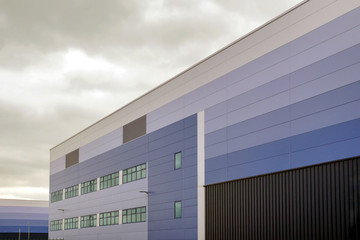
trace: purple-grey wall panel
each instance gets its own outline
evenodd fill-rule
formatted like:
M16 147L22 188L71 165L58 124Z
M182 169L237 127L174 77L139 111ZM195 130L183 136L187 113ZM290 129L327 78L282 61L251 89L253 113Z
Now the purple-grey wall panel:
M286 74L290 74L292 72L313 64L349 47L358 44L360 35L357 31L359 30L359 21L354 21L356 15L359 10L352 12L321 27L311 32L311 41L305 36L283 46L251 62L188 94L182 97L183 101L192 101L192 104L184 104L185 115L193 113L216 104L222 101L228 97L239 95L239 93L245 93L249 90L257 88L273 79L280 78ZM166 105L149 114L149 120L150 124L154 124L154 128L167 120L160 120L156 112L166 108ZM172 114L181 112L181 106L177 109L170 108L172 113L168 116L170 120ZM210 120L207 115L205 120ZM262 96L256 94L250 96ZM167 114L163 113L165 119ZM296 45L301 45L298 49ZM175 100L180 102L180 99Z
M345 141L341 141L313 148L309 148L301 151L293 152L291 155L291 168L295 168L332 161L339 160L339 159L348 158L356 156L360 156L360 137L352 139L349 139Z
M360 119L356 119L354 120L335 125L325 128L318 129L318 130L298 135L294 138L292 138L291 145L291 152L294 152L306 149L320 146L355 138L360 137Z
M219 103L207 109L206 108L205 117L205 122L209 122L208 121L221 116L225 115L227 112L227 101L226 101Z
M226 128L226 136L223 129L206 134L206 158L211 158L216 156L269 142L290 136L290 134L295 135L354 119L360 117L359 112L352 109L359 109L359 101L355 101L360 99L360 81L352 83L294 104L250 119L230 126ZM360 72L359 68L356 64L344 69L353 69L350 75L346 73L338 74L340 71L326 76L332 76L336 73L336 80L340 77L345 78L349 78L352 74L355 78ZM285 126L290 119L292 116L291 126ZM360 45L356 47L360 48Z
M15 206L0 206L0 212L3 213L41 213L48 214L49 209L46 207L33 207Z
M1 212L0 219L19 219L17 220L24 219L42 220L48 220L48 214L42 213L5 213Z
M360 138L360 118L350 121L287 138L231 153L213 158L207 159L205 163L206 180L206 184L210 184L225 181L279 171L287 169L306 166L360 155L360 150L359 146Z
M37 226L48 226L48 220L43 220L25 219L0 219L0 226L6 227L7 226L28 226L28 222L31 221L31 222L34 227Z
M228 128L224 128L217 130L207 134L206 133L205 144L208 147L214 144L215 144L226 141L229 137L228 136Z
M151 142L149 141L149 194L149 240L154 239L171 239L172 231L179 231L180 235L174 237L184 236L186 231L193 230L195 235L190 234L190 239L196 239L197 235L197 209L197 162L196 147L197 141L196 114L183 120L181 129L178 122L149 134L149 139L156 139ZM174 219L174 202L179 200L184 201L188 201L191 205L183 205L181 219ZM174 153L182 151L182 167L174 171ZM187 228L182 224L179 225L179 221L186 222ZM158 136L164 136L163 140L158 138ZM178 131L173 131L175 126ZM155 137L151 136L153 133Z
M289 154L285 154L287 155L282 155L278 156L257 161L247 163L230 167L226 170L228 170L227 176L228 174L228 180L232 180L244 178L254 176L260 175L268 173L282 171L286 170L290 168L290 158Z
M9 226L5 226L1 228L2 233L18 233L20 229L21 234L26 233L27 233L28 230L28 228L27 221L24 225L20 225L15 223L17 225ZM46 237L49 230L48 231L48 226L39 226L35 225L30 228L30 233L46 233L46 236L45 234ZM27 237L27 234L24 236L22 234L22 238L23 240L25 236ZM18 234L16 234L16 237L18 237ZM8 237L4 238L7 239L8 239ZM0 235L1 237L1 233ZM2 239L4 239L3 237ZM13 239L12 237L11 239Z
M219 129L219 127L228 125L231 121L226 118L226 112L230 112L235 109L256 102L257 98L262 99L268 95L270 96L274 94L279 93L278 88L283 90L289 87L285 80L290 79L293 87L301 85L307 82L312 81L321 77L328 76L331 72L334 79L339 79L339 74L344 74L349 76L346 71L350 71L350 73L354 75L355 79L358 74L359 67L351 65L360 62L360 44L357 45L309 66L294 72L287 76L282 77L269 83L254 89L248 92L228 100L229 101L220 103L206 110L206 133L212 132L215 129ZM298 92L298 96L303 96L305 91L300 89L292 92L295 94ZM341 69L343 72L336 72ZM323 80L327 82L327 78ZM308 92L310 90L304 90ZM343 70L342 69L348 67Z
M142 190L149 191L148 221L157 215L152 215L152 203L158 208L157 202L161 203L162 209L164 201L171 203L171 213L173 213L173 199L187 201L192 204L185 204L183 210L184 222L187 222L187 228L179 227L183 233L188 229L196 230L197 225L192 225L191 222L197 222L193 210L197 208L196 200L197 196L197 126L197 115L189 117L150 134L141 137L73 166L51 176L50 190L52 191L63 188L113 172L147 162L147 178L129 183L94 192L50 204L52 209L72 209L71 214L75 216L81 216L90 214L146 205L145 203L146 197L143 193L138 192ZM174 171L174 153L182 151L182 168ZM91 237L84 228L77 233L69 233L69 237ZM147 225L139 224L133 224L139 227L133 228L134 232L147 233ZM109 235L111 239L115 239L113 231L108 232L96 229L98 235L104 237ZM53 219L64 218L57 213L52 215ZM130 236L131 230L127 228L121 230ZM172 229L159 229L160 234L170 231ZM114 232L124 227L119 225ZM152 232L159 230L153 227ZM56 232L51 232L55 238ZM95 204L101 201L101 205ZM130 227L131 223L125 225Z
M267 158L272 157L281 156L279 155L289 154L290 152L291 141L287 138L283 139L269 143L264 144L254 147L239 151L233 152L227 154L227 166L230 167L236 165L244 164L250 162L256 161Z
M227 108L228 112L231 112L235 110L239 109L256 102L270 97L288 90L290 86L289 85L290 76L286 74L286 76L281 77L268 83L260 86L228 100L227 104Z
M360 108L360 100L350 102L339 106L322 111L302 118L293 120L291 123L291 129L292 135L295 135L307 132L312 130L319 129L323 127L326 127L343 122L355 119L360 117L360 112L356 110Z
M341 87L320 95L314 97L294 104L290 107L292 108L291 115L291 119L295 119L299 118L319 112L324 110L332 108L360 99L360 81Z
M335 72L339 70L360 62L360 44L351 47L319 61L291 73L290 83L291 87L295 87L318 78L325 76L331 72Z
M311 60L314 62L318 61L337 52L339 52L347 48L355 45L360 42L360 27L359 25L351 29L344 31L344 29L341 30L338 35L310 48L305 50L305 51L298 54L293 58L291 60L290 70L294 71L309 64L305 64ZM346 26L345 29L349 29Z
M360 9L357 8L344 15L339 17L332 21L298 38L291 42L291 51L295 54L304 51L310 47L316 45L320 44L328 39L336 36L339 34L339 30L345 31L346 30L351 29L359 25L359 19L358 17L360 13Z

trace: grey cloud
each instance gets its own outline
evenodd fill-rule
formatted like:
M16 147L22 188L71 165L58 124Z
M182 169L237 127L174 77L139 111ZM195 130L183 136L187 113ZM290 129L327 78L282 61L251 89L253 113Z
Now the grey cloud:
M0 0L0 71L5 70L10 79L0 79L1 84L12 86L23 94L15 94L0 90L0 175L7 180L2 181L0 188L9 186L18 187L31 186L48 187L48 150L54 146L166 80L184 70L215 51L236 39L250 29L249 25L263 21L284 10L296 0L283 0L269 1L259 0L237 1L233 0L167 1L116 0L96 1L74 0L70 1L48 0L16 1ZM61 55L69 49L79 49L92 58L101 58L114 65L126 70L124 75L117 75L109 71L98 70L90 72L75 69L65 73L59 71L62 62ZM34 71L43 72L38 77ZM12 84L17 80L20 84ZM95 92L102 93L98 97ZM283 8L278 8L280 2ZM32 196L24 193L26 197Z

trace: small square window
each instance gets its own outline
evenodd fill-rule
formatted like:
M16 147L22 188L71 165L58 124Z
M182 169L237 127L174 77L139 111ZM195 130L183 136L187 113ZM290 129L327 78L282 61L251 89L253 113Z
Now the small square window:
M179 153L175 153L174 156L174 169L177 170L175 169L180 169L181 167L181 162L182 158L181 160L182 156L181 158L181 152L177 152Z
M182 205L181 201L177 201L175 202L174 203L174 218L181 218L182 216L182 210L181 203Z

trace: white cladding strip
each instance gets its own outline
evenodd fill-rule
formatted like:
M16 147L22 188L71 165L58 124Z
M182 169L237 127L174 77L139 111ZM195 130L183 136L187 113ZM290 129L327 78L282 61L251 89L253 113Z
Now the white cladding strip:
M52 161L126 124L184 95L215 79L293 40L340 16L353 9L360 6L360 2L356 0L341 1L341 0L329 2L328 0L311 0L298 7L272 22L262 27L236 42L223 49L196 65L190 68L157 88L144 95L117 111L55 147L50 152L50 160Z
M26 200L8 199L0 199L0 206L4 207L5 206L9 206L9 207L13 206L20 207L42 207L47 208L49 207L49 203L48 201L34 200Z
M197 213L198 219L198 240L205 240L205 187L204 189L205 181L205 131L205 115L203 110L197 114L197 179L198 183L197 192L198 198L197 196L198 215Z

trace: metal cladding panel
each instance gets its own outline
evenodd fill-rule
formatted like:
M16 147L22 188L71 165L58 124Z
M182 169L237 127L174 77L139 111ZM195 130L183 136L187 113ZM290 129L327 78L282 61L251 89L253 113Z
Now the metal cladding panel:
M245 239L249 240L264 239L274 240L301 239L317 240L360 239L360 157L345 160L293 170L217 184L206 186L206 240L213 240L224 239L231 240Z
M233 152L205 160L205 184L213 184L219 182L254 176L267 173L321 163L360 155L360 150L359 146L360 140L360 119L354 120L334 125L276 141Z
M174 228L164 228L165 224L158 225L159 221L172 221L168 218L173 218L173 200L184 200L182 225L176 226L176 231L180 231L188 239L196 239L197 227L196 204L197 194L197 160L196 156L197 122L197 116L194 115L147 135L142 136L113 149L103 153L62 171L51 175L50 189L53 191L99 177L143 163L147 161L147 178L143 179L71 198L56 202L50 204L50 220L54 220L124 209L142 206L147 206L147 223L123 224L112 226L49 232L51 238L96 239L148 239L148 224L149 222L149 236L160 236L156 233L168 235ZM182 168L174 171L174 153L182 151ZM149 191L149 196L139 191ZM167 208L166 202L172 204ZM56 209L66 209L60 212Z
M359 21L355 19L360 9L355 10L316 29L309 34L314 38L309 41L308 37L302 37L282 46L227 74L199 88L148 114L149 132L154 130L191 114L232 99L231 105L228 101L227 108L229 116L226 121L215 118L214 123L207 123L206 133L228 126L237 122L243 121L305 99L353 82L357 80L338 78L334 72L332 85L327 77L319 80L315 72L304 80L297 75L292 80L292 74L297 71L305 72L303 68L313 69L323 67L317 72L325 76L342 65L340 55L334 66L324 64L329 62L328 58L347 49L346 54L348 54L345 66L351 65L351 61L359 61L357 54L348 49L360 42L360 30ZM318 88L310 85L322 84L324 82L329 82L326 87ZM213 116L207 116L206 120L208 121L217 115L216 111L208 111ZM292 90L293 97L287 92L290 88L299 87ZM309 81L315 81L306 86L299 86ZM319 61L326 61L322 64L318 64ZM251 107L246 107L251 104L255 105ZM210 124L213 128L208 129Z
M149 233L148 240L173 239L197 239L197 162L196 143L197 128L196 127L197 120L196 115L194 115L149 134L149 165L149 188L148 209L149 213L148 226ZM174 202L182 200L182 218L178 219L174 219ZM182 151L182 167L174 171L174 153Z
M82 162L100 154L122 145L123 137L123 129L122 127L120 128L115 130L79 148L79 162Z
M125 169L140 164L147 162L147 151L148 143L147 136L142 136L133 141L127 143L104 153L98 155L88 160L54 174L50 176L50 188L51 192L90 180L112 173L117 170Z
M0 216L0 220L4 220L14 219L21 220L25 219L26 220L30 219L39 220L48 220L48 213L34 213L12 212L2 212Z
M65 156L64 156L60 158L55 160L50 163L50 175L54 174L61 171L65 169Z

